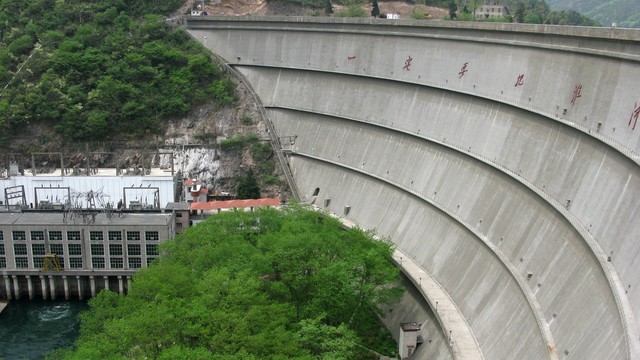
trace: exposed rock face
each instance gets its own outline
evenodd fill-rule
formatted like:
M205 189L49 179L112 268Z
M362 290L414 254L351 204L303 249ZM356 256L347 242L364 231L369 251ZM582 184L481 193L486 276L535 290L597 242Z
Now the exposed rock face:
M219 0L212 2L212 6L207 6L207 12L211 15L249 15L247 14L264 15L266 12L267 4L267 0Z
M222 108L217 108L210 104L194 109L188 117L169 122L165 131L165 150L174 152L174 169L181 172L183 177L196 178L202 181L203 185L215 192L223 192L236 193L236 177L245 175L248 170L256 166L249 148L229 150L229 151L220 150L218 144L234 136L246 136L254 133L259 141L270 141L266 128L261 119L256 105L243 84L238 84L237 91L239 99L235 106ZM276 197L281 196L282 189L278 186L261 186L264 197ZM170 168L171 164L165 158L161 158L160 167ZM276 176L283 175L278 165L276 165Z

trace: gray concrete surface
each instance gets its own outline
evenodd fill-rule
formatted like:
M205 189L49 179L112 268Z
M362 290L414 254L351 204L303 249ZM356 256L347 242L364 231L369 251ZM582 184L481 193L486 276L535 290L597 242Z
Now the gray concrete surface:
M186 20L189 33L243 74L261 100L278 136L297 136L294 144L287 146L291 170L302 199L392 240L417 271L438 284L477 342L477 359L640 359L637 314L640 309L640 223L634 220L640 209L640 141L636 121L640 112L640 30L619 29L364 19L242 18L202 18ZM414 358L462 358L458 352L418 352ZM407 297L395 311L415 314L420 301ZM423 291L427 304L434 304L433 295ZM432 310L440 325L444 318ZM439 326L445 339L447 326Z

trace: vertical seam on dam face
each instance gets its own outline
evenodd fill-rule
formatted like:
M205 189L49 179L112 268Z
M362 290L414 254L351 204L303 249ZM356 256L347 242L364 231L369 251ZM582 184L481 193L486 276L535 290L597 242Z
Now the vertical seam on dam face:
M539 332L548 348L553 350L548 352L549 359L557 359L556 346L551 332L533 292L527 285L515 266L511 262L499 249L473 226L435 200L426 198L421 194L389 180L337 162L317 157L312 155L295 152L290 152L296 156L300 156L326 163L345 169L390 185L416 198L441 212L458 223L475 238L481 242L485 247L489 249L498 260L500 264L504 266L518 285L527 301L530 309L538 325ZM440 317L438 313L434 311L436 317ZM428 298L429 304L433 303ZM423 269L427 274L429 273Z
M234 72L241 68L248 85L255 81L255 96L263 99L276 121L275 131L289 136L300 129L305 137L299 137L294 148L286 150L291 156L295 181L299 184L301 193L307 193L309 185L316 187L313 178L305 177L304 172L327 178L317 180L323 190L341 184L374 202L379 201L385 189L393 189L418 199L412 210L424 215L420 208L419 202L425 203L452 221L450 226L446 221L437 228L438 234L455 223L469 234L485 247L511 276L527 303L533 317L527 327L534 328L532 319L535 319L541 337L547 345L546 354L553 359L558 358L554 337L562 348L557 350L567 356L592 357L613 356L631 358L639 357L638 344L640 340L633 307L638 305L638 297L626 283L637 285L634 275L635 262L629 258L640 250L630 242L638 227L630 226L631 232L625 234L613 226L624 225L627 218L633 214L632 201L623 200L622 196L638 196L638 187L633 185L638 177L637 167L640 163L640 144L633 132L635 126L624 108L620 110L622 102L633 102L629 90L638 74L636 64L640 63L640 31L623 31L603 29L578 29L559 27L529 27L468 24L430 24L424 27L418 22L389 22L312 19L295 19L279 18L274 21L247 19L215 19L217 30L207 25L207 18L189 21L190 34L208 46L206 34L210 36L214 50L221 50L223 58L237 58L237 62L229 65ZM409 164L390 165L398 174L387 178L384 174L385 165L373 167L373 172L363 165L376 159L365 155L370 150L381 150L406 149L403 136L439 146L449 150L444 153L457 154L472 160L460 163L454 158L430 155L429 159L436 161L435 165L425 166L423 172L432 168L436 173L427 175L432 179L420 182L425 189L398 178L403 174L411 176L423 175L418 171L410 171L401 167ZM323 91L331 91L325 101L336 101L330 97L341 93L342 89L335 83L336 79L343 81L345 85L353 81L353 97L376 95L375 86L383 87L389 84L397 93L388 92L389 106L398 108L395 102L413 107L411 111L398 111L398 116L412 116L408 121L398 121L399 125L394 126L393 119L377 119L381 116L394 116L386 111L375 117L366 107L372 105L353 103L353 111L340 112L346 109L347 102L333 107L320 105L318 101L305 102L304 90L321 97ZM410 87L432 89L443 93L427 93L427 97L415 108L441 111L452 110L457 112L455 116L468 116L474 111L483 111L477 117L489 126L489 136L470 141L465 128L457 128L461 135L454 134L440 118L429 120L431 124L445 126L442 131L431 132L435 129L419 123L423 116L416 115L411 98L420 94L418 90L412 95ZM493 204L493 198L482 195L477 191L497 189L486 183L496 181L498 185L503 182L493 176L512 180L514 184L506 183L508 194L503 194L505 204L480 215L481 219L489 215L489 222L481 226L474 223L480 209L467 209L463 212L455 211L455 203L439 196L439 201L422 193L430 193L429 188L445 195L449 192L432 182L436 180L458 184L470 181L477 184L477 190L464 191L457 201L471 201L471 205L477 207L479 200L492 201L486 205ZM567 279L559 282L568 285L567 280L576 281L568 287L572 292L553 290L534 291L528 284L530 272L524 280L522 258L518 267L513 262L516 255L512 244L503 249L503 245L491 237L503 235L507 236L510 228L534 245L525 245L524 250L532 252L525 266L534 266L533 272L540 271L539 266L545 264L554 271L535 276L542 281ZM474 291L487 291L487 285L466 287L451 283L456 277L461 281L466 281L466 273L458 271L452 278L436 269L434 280L443 279L449 288L444 290L456 291L456 301L461 301L462 311L475 320L472 324L485 344L487 327L479 326L479 318L492 321L504 321L492 308L478 314L469 306L476 303ZM401 231L386 227L391 237L399 236L398 241L409 247L419 266L431 268L440 261L426 260L421 248L415 248L413 236L420 236L415 232L424 228L390 215L389 219L401 220ZM586 161L583 167L560 166L557 159L544 166L536 162L528 166L516 162L530 159L520 153L532 149L533 144L545 145L545 150L540 153L549 156L557 155L567 161ZM515 83L517 88L525 72L528 86L520 95L514 94L514 89L501 88L499 72L491 77L494 71L503 72L503 67L491 65L490 59L499 64L503 60L492 54L499 54L510 61L504 69L522 74ZM460 57L471 55L470 69L478 69L483 62L487 67L484 75L472 75L461 80L443 77L439 75L448 63L469 61ZM509 135L509 122L520 120L521 124L510 129L524 131L524 135L510 141L519 141L523 148L510 157L496 151L514 149L500 145L495 146L485 141L502 141L501 136ZM325 130L316 126L328 126L323 124L311 125L305 114L324 116L355 124L346 126L343 131L337 132L330 127ZM532 216L531 220L515 226L508 226L503 222L514 217L507 215L508 208L523 211L525 216ZM543 354L533 355L531 345L526 350L515 342L517 336L503 344L511 351L528 351L518 353L531 359L538 359ZM575 295L597 294L599 292L608 298L602 305L602 314L598 314L598 306L585 298L581 302ZM343 56L349 55L349 60L373 55L374 49L383 50L375 53L378 63L364 61L361 67L338 60ZM364 181L373 188L369 191L362 191L351 184L357 175L380 182L381 186ZM370 210L362 212L356 206L349 216L377 226L361 216L367 214L380 220L388 218L385 211L383 217ZM399 70L386 74L383 65L409 61L409 67L413 58L415 68ZM589 190L606 191L610 189L623 192L611 197L611 201L598 193L593 200L584 200ZM289 52L302 41L311 45L308 57ZM530 76L533 71L557 71L557 84L543 82L549 80L549 74L539 74L540 80ZM536 115L560 127L538 128L532 125L536 117L525 113ZM508 358L506 353L496 349L495 338L491 344L485 346L490 358L499 353L501 358ZM600 322L570 320L580 314L585 314L588 308ZM574 88L570 106L565 105L567 100L559 89L562 84ZM576 248L576 239L580 239L590 259L578 269L576 261L584 260L581 247ZM422 145L420 150L410 151L407 158L417 160L422 153L435 148ZM318 135L333 135L335 145L328 145L327 141L310 136L314 128ZM567 195L563 194L570 183L560 181L557 176L568 176L567 180L577 181L575 189L571 189ZM269 90L269 82L274 80L269 68L278 71L276 90ZM554 255L548 244L559 245L558 254L571 257L566 261ZM355 141L359 143L354 149L366 152L359 155L352 153L346 141ZM570 324L577 327L576 331L586 331L586 337L576 336L566 327ZM592 88L600 92L609 89L609 95L601 98L588 90ZM424 244L425 249L434 249L438 241L436 237ZM621 252L615 267L608 250ZM486 165L487 170L470 170L466 167L474 168L473 161ZM416 54L411 46L422 46L437 55L431 55L426 50ZM313 73L326 74L331 79L327 86L321 76L306 76ZM396 147L375 143L376 139L386 142L397 141ZM593 176L593 182L577 180L578 175ZM557 240L546 243L542 237L546 235L558 236ZM286 111L302 114L304 119L302 123ZM367 133L366 124L375 129L381 129L379 134ZM444 56L446 52L447 62L437 63L435 56ZM319 161L317 169L325 169L329 173L317 173L313 161ZM574 303L584 309L574 311L566 308ZM459 181L452 178L459 173L449 171L458 167L461 172ZM313 80L318 81L315 88L308 85L299 86ZM517 201L534 201L530 206L519 205ZM555 179L548 176L548 171L559 171ZM591 286L589 279L594 280L592 291L579 290ZM578 78L585 70L590 75L584 80ZM439 72L429 71L433 60ZM563 235L563 228L570 229L575 234ZM549 65L539 66L531 64L541 64L541 55ZM311 146L320 147L320 151L309 153ZM330 155L332 151L338 154L338 160L332 160ZM510 323L508 331L517 331L518 327ZM364 82L359 79L378 80L377 84ZM488 103L481 106L476 106L478 98ZM626 117L624 124L616 125L616 120ZM360 47L365 43L377 43L378 46ZM492 83L475 86L488 78ZM465 125L465 121L456 120L455 126ZM351 199L338 202L351 201L361 205L362 201ZM525 303L514 302L518 306L526 310ZM624 166L629 166L629 174L625 177ZM466 255L465 259L482 259L484 255L471 258ZM553 318L548 321L544 317L550 315L553 309ZM348 193L340 191L341 196L353 197ZM445 255L456 248L446 247ZM286 95L293 96L293 102L287 101ZM537 140L522 142L537 135ZM562 269L575 272L563 275ZM286 91L290 85L297 93ZM607 152L607 148L615 150L616 155ZM530 228L537 224L544 227L540 229ZM496 304L514 305L496 300ZM478 126L471 126L469 131L478 130ZM458 294L456 289L462 289L465 294ZM216 40L216 31L223 37ZM561 202L567 198L575 201L567 200L566 206ZM601 220L594 220L592 216L600 216ZM556 310L562 320L556 320ZM592 153L593 160L589 161L588 154ZM519 292L515 289L508 290L514 294ZM583 154L575 155L579 151L588 151ZM601 332L602 338L593 338ZM312 161L295 160L296 157ZM519 192L532 194L520 196ZM358 108L363 115L356 115ZM459 109L455 101L461 101ZM500 160L492 160L497 154ZM592 210L584 206L596 206ZM551 231L557 225L560 230ZM341 170L332 171L331 166ZM443 139L436 134L445 134ZM606 221L615 221L611 226ZM434 117L443 116L437 112ZM610 215L601 212L609 210ZM491 268L488 264L486 275ZM619 221L611 216L619 216ZM521 228L528 223L529 228ZM524 229L533 233L523 233ZM500 104L508 106L501 109ZM451 95L455 99L447 100ZM387 200L396 200L393 196ZM191 26L195 23L204 25ZM418 126L417 131L411 126ZM452 228L451 233L457 232Z

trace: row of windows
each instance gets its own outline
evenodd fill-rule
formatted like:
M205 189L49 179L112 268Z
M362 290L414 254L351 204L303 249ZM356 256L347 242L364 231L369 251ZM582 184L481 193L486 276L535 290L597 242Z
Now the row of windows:
M110 257L109 262L110 268L115 269L119 269L124 268L124 262L123 258L117 257ZM142 268L142 257L128 257L128 268L132 269ZM106 268L105 257L92 257L92 268L99 269ZM154 257L146 257L146 265L149 266L156 258Z
M82 244L67 244L69 256L78 256L82 255ZM111 256L116 255L123 255L123 248L121 244L109 244L109 253ZM27 250L27 244L17 243L19 244L14 244L14 255L28 255ZM45 255L46 251L45 244L32 244L32 255ZM104 244L91 244L91 255L105 255ZM127 244L128 255L141 255L141 249L139 244ZM58 255L64 255L64 249L63 244L50 244L51 253ZM147 255L159 255L158 244L146 244L146 251ZM5 255L5 251L4 244L0 244L0 255Z
M120 269L124 268L123 258L117 257L113 257L109 259L110 268L115 269ZM128 260L128 267L132 269L142 268L142 257L130 257ZM92 268L100 269L105 267L105 258L101 257L92 257L91 261L92 263ZM83 268L83 258L69 258L70 264L70 268L75 269L79 269ZM28 257L16 257L15 260L17 268L29 268L29 264ZM33 262L34 268L41 268L44 263L44 257L34 257ZM0 268L7 268L7 264L6 257L0 257ZM146 257L146 265L149 266L157 257ZM64 258L59 258L58 260L61 266L64 268Z
M68 244L68 251L69 255L76 256L82 255L82 244ZM14 255L27 255L27 244L17 243L19 244L14 244ZM45 255L45 244L32 244L32 255ZM51 253L59 255L63 255L64 251L63 244L50 244ZM4 255L4 246L2 246L2 252Z
M83 269L83 259L80 257L70 257L69 260L69 267L73 269ZM16 268L29 268L29 264L28 257L20 256L21 257L16 256L15 258ZM41 268L44 263L44 257L33 257L34 268ZM6 257L0 257L0 268L6 268ZM60 265L64 268L64 258L58 258Z
M126 239L129 241L139 241L141 238L141 231L126 231ZM90 240L95 241L104 241L104 231L89 231ZM41 241L45 240L45 236L44 231L30 231L31 241ZM145 241L159 241L159 231L145 231ZM63 231L48 231L49 240L55 241L59 241L63 240ZM14 241L26 241L26 232L17 230L12 232L12 237ZM108 231L108 239L111 241L122 241L122 232L118 231ZM67 231L67 240L81 240L81 235L80 231ZM4 232L0 231L0 240L4 240L3 233Z

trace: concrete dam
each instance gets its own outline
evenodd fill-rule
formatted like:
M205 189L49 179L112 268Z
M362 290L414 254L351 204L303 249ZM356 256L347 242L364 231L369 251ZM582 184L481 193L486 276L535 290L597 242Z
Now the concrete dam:
M299 198L392 241L397 249L395 259L412 285L398 305L386 310L385 322L395 336L401 323L418 322L422 339L411 359L639 359L640 269L640 79L640 30L535 25L368 19L273 17L186 18L187 32L220 57L253 89L272 130L272 141L281 147Z

